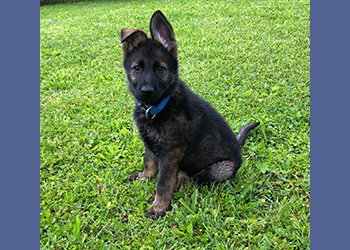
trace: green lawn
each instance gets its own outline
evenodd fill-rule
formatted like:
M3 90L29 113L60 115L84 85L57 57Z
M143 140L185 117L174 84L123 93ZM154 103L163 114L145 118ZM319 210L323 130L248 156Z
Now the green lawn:
M310 142L310 80L310 6L309 1L268 0L204 1L110 1L104 0L40 6L41 114L40 141L41 176L40 187L40 249L309 249L310 239ZM218 185L200 186L193 182L187 182L174 196L171 209L163 219L154 222L145 218L145 212L151 205L155 191L155 179L129 184L128 177L143 169L142 159L143 145L137 134L132 119L133 99L128 90L121 57L120 32L121 28L141 28L149 31L149 19L157 8L161 10L173 26L179 46L180 77L190 88L210 102L225 118L236 133L247 122L260 121L261 125L250 133L242 151L244 163L234 179Z

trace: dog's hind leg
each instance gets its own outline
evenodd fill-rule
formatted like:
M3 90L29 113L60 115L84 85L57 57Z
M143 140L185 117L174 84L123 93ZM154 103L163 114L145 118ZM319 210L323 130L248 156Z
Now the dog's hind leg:
M149 150L146 147L144 155L144 163L145 167L143 171L134 175L130 177L129 181L132 183L137 180L143 180L147 178L151 178L155 176L157 174L158 170L158 160L154 154Z
M233 177L239 168L241 166L237 166L233 161L225 160L226 161L221 161L211 165L208 167L202 170L193 176L192 177L194 180L202 184L212 182L221 182L229 179Z

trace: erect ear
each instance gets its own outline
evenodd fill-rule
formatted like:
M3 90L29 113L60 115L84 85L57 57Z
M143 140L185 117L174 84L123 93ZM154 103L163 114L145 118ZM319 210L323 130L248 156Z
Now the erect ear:
M177 42L176 42L173 30L170 24L162 13L158 9L153 15L150 22L150 27L151 35L152 39L160 44L172 54L173 56L177 58L178 54L177 49Z
M146 41L147 39L147 35L146 31L142 30L124 29L122 29L121 32L121 39L123 54L123 58L135 48Z

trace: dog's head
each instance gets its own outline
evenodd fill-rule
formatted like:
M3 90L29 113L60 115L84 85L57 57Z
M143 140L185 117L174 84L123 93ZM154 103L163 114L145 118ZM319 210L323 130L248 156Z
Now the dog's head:
M143 30L122 29L121 36L122 47L124 62L124 66L129 84L130 91L137 99L144 103L152 105L160 102L163 98L171 93L171 89L178 78L177 45L172 27L160 11L156 11L151 18L150 25L151 38L147 38L147 33Z

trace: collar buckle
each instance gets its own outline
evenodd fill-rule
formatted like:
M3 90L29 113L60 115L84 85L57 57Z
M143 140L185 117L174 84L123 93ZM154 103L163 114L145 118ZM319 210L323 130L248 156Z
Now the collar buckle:
M149 116L150 112L149 114L150 110L154 107L152 106L148 108L145 112L145 117L148 119L152 119L150 120L155 119L153 118L157 115L155 114L150 117Z

